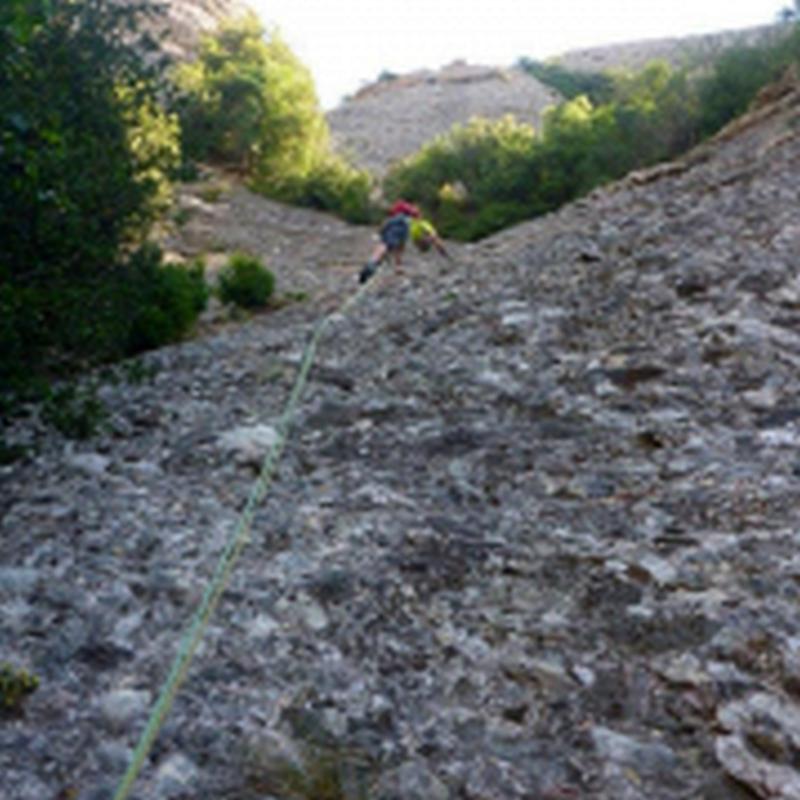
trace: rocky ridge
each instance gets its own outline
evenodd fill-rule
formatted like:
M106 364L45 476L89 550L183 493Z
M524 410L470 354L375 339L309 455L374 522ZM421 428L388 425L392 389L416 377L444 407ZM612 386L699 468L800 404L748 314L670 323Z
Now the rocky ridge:
M343 797L389 800L612 798L616 800L800 799L800 645L797 501L800 487L800 324L799 227L800 88L789 82L755 114L683 161L631 177L559 212L456 251L456 265L411 260L404 275L382 276L348 317L336 317L323 345L277 485L255 520L254 535L134 794L141 800L286 798L287 763L309 776L331 769ZM42 680L20 717L0 720L0 771L10 800L108 799L252 482L255 466L271 438L321 304L309 301L144 358L151 382L104 387L113 415L103 437L80 445L45 436L32 419L9 432L10 441L39 443L36 456L0 470L0 660L31 668ZM319 216L310 216L303 264L286 259L285 270L326 269L328 254L351 234L335 226L311 243ZM326 277L322 305L353 291L356 265ZM222 225L238 194L213 209Z
M498 118L509 114L539 128L544 110L564 100L559 93L519 69L481 66L459 61L438 70L424 70L402 75L390 75L364 87L327 115L335 145L355 163L377 175L383 175L396 162L414 153L425 143L474 117ZM788 26L766 25L752 28L702 35L634 41L570 51L548 60L572 70L597 72L615 69L640 69L653 60L665 60L677 67L707 65L725 49L737 45L752 45L768 38L781 36Z
M561 96L520 70L478 66L457 62L436 72L427 70L396 77L370 85L332 111L327 116L335 144L339 150L351 156L354 162L378 175L385 173L392 163L416 152L423 144L448 131L457 123L464 123L477 116L494 119L509 115L538 126L544 109L558 102Z
M664 60L677 67L695 64L708 64L725 49L735 46L753 46L771 37L780 36L787 27L779 25L766 25L753 28L690 36L659 38L572 50L550 60L572 70L600 72L611 69L641 69L652 60Z

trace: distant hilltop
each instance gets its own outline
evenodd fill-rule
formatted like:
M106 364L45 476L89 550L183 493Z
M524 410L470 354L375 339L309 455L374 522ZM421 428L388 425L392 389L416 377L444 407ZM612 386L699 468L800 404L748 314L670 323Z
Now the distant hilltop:
M425 70L399 76L387 76L363 89L328 114L328 119L336 145L343 152L349 155L361 166L377 174L383 174L392 163L416 151L426 142L447 131L455 124L477 116L496 118L509 114L538 126L543 111L560 100L559 94L521 70L470 65L460 60L437 71Z
M397 161L415 152L425 143L475 116L494 119L510 114L537 127L545 110L563 99L556 91L519 69L471 65L459 60L438 71L422 70L402 75L384 74L376 81L362 88L327 115L336 147L359 165L381 176ZM751 44L785 30L780 25L771 25L741 30L678 38L654 39L572 51L548 60L575 71L601 71L613 68L640 68L654 59L666 60L676 66L706 63L724 49L738 43Z
M777 25L767 25L758 27L693 36L651 39L573 50L548 60L571 70L599 72L617 68L640 69L652 60L664 60L676 66L707 62L725 49L737 45L753 45L771 36L780 35L785 28Z

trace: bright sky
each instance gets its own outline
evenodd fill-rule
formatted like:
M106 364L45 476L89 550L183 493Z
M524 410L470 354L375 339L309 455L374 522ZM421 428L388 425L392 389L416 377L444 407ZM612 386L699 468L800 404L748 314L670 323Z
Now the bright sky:
M578 48L644 39L714 32L770 23L790 1L772 0L605 0L433 0L248 0L267 26L277 25L293 50L312 71L323 108L332 108L347 94L351 94L386 70L400 74L420 68L434 69L460 58L475 64L509 66L522 56L541 59Z

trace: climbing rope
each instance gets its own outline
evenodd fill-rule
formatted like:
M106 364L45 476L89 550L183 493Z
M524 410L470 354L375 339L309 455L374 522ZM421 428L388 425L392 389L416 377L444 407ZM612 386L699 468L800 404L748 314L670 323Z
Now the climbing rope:
M276 468L281 459L300 400L306 386L319 342L331 321L338 316L346 316L366 292L370 284L364 284L337 309L321 319L316 325L303 354L296 379L277 428L277 437L262 463L259 475L254 483L232 534L218 561L215 571L196 612L182 639L180 647L132 756L130 764L114 795L112 800L127 800L134 784L174 702L210 620L228 583L233 569L242 551L250 539L253 520L257 509L270 488Z

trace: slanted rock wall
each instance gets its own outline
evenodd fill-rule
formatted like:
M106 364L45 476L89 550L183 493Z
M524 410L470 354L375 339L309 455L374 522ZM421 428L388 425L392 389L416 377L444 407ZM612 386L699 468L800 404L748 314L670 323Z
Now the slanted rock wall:
M358 306L331 321L273 491L254 519L253 535L134 793L140 798L244 800L293 795L311 775L348 797L414 800L578 798L602 800L797 799L800 785L800 558L800 224L800 91L788 84L748 119L679 163L631 177L559 212L454 251L455 264L410 258L404 274L379 274ZM0 471L0 659L31 670L42 680L20 715L0 718L0 775L8 800L111 798L160 684L253 483L255 463L274 436L304 348L322 310L353 294L358 268L337 264L348 231L316 229L299 211L285 222L304 231L302 256L281 262L285 282L313 266L327 276L321 296L142 358L139 382L107 382L100 392L112 413L100 437L67 443L38 424L35 411L6 431L7 442L31 447L30 456ZM235 192L197 214L215 220L228 248L259 237L230 220L278 218L275 205L258 212L255 198Z

